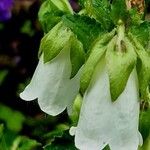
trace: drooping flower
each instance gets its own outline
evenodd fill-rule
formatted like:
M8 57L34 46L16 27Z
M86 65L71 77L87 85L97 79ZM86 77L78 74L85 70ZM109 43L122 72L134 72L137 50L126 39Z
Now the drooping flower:
M81 80L81 91L85 91L78 124L76 128L72 127L70 131L71 135L75 135L75 146L81 150L102 150L108 144L111 150L137 150L139 145L142 144L142 138L138 130L139 114L139 107L140 101L137 74L135 67L136 61L137 56L132 45L126 36L123 35L124 29L116 36L114 36L107 46L104 44L112 35L111 33L107 34L104 38L100 40L98 39L94 46L88 59L84 66L82 75Z
M80 43L70 32L67 28L63 27L61 23L60 23L54 27L43 39L41 44L42 54L41 54L39 62L32 79L30 83L20 95L21 98L28 101L33 100L37 98L40 108L46 113L54 116L57 115L63 111L64 111L67 107L69 112L71 111L71 107L75 98L77 95L79 91L80 81L80 72L79 68L80 68L82 64L81 61L76 64L74 61L77 58L75 57L79 58L79 53L80 49L82 52L82 47ZM54 37L56 33L58 37ZM73 58L72 57L72 53L74 53ZM77 57L75 54L76 52L78 55Z
M10 18L11 16L11 8L13 4L13 0L1 0L0 3L0 21L4 21Z
M91 82L84 96L84 97L79 120L77 127L75 131L75 146L81 150L101 150L108 144L111 150L137 150L140 142L140 134L138 131L139 108L139 104L138 85L137 76L135 70L131 73L124 91L118 98L116 102L112 102L109 88L109 79L106 67L104 60L97 65L97 66Z

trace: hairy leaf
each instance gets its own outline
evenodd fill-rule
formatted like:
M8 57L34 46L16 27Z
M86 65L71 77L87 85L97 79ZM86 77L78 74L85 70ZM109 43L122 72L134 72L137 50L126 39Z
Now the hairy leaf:
M65 25L72 30L73 33L77 35L77 37L82 43L85 50L86 52L89 48L89 47L91 44L100 33L101 35L104 31L99 23L98 23L93 19L90 18L86 16L74 15L75 16L71 15L66 15L64 16L63 16L62 20Z

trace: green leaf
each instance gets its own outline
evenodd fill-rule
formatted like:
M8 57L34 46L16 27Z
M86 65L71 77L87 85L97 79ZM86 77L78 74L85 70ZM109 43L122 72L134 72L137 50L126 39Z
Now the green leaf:
M146 21L144 21L144 22L137 26L131 26L130 31L134 37L135 37L138 39L138 43L139 41L141 45L142 43L142 46L147 48L148 47L150 46L150 23Z
M126 4L125 0L113 0L111 10L111 14L112 20L113 20L115 24L117 24L119 20L126 21L127 19L127 11Z
M73 11L71 6L70 5L69 1L67 0L60 0L58 1L54 0L50 0L48 1L52 1L53 4L59 8L59 10L64 11L64 12L73 14Z
M64 132L63 137L59 138L56 138L55 141L50 144L46 145L44 148L44 150L77 150L74 145L74 143L72 137L67 133L69 132Z
M13 131L18 132L22 129L23 121L24 123L25 117L20 112L11 110L10 108L1 104L0 105L0 119L4 121L5 123L6 121L7 128Z
M7 77L8 71L9 70L1 70L0 73L0 86L2 84L5 79L6 75Z
M141 97L144 100L150 100L150 93L149 89L150 79L150 54L148 52L144 51L140 51L139 53L138 51L139 60L138 58L137 66L137 70L139 82L139 85Z
M139 130L142 135L144 141L147 139L150 134L150 109L149 109L145 111L141 111L140 115L139 124Z
M98 23L93 19L90 18L86 16L74 15L66 15L62 17L62 20L64 24L65 25L72 30L72 31L82 43L85 50L86 51L88 51L91 44L100 33L101 35L104 31L99 23Z
M79 94L74 101L73 108L72 107L72 112L69 116L70 120L71 118L72 126L77 126L78 121L79 119L80 111L82 103L82 98L80 94Z
M110 6L111 6L108 0L85 0L85 8L87 12L87 14L91 17L95 19L99 22L100 22L101 26L105 29L107 30L111 30L113 26L112 21L110 17Z
M138 149L141 150L150 150L150 134L149 136L144 142L144 143L141 148Z
M12 145L11 150L35 150L40 146L42 145L35 140L31 139L30 139L27 137L22 136L18 136L14 141Z
M62 16L65 14L70 13L72 13L72 10L70 5L69 4L68 0L63 0L59 1L53 0L46 0L41 6L38 14L39 20L45 33L46 33L51 29L60 21Z
M125 37L123 41L121 41L121 50L118 50L118 46L116 43L116 36L109 44L107 48L106 57L106 62L108 70L109 77L110 83L110 90L112 101L115 101L123 91L125 87L128 80L129 76L133 69L135 65L136 61L136 54L132 45L129 41L128 38Z
M96 66L104 54L106 50L106 46L109 41L114 36L115 32L115 30L111 31L113 32L107 33L97 38L95 43L92 48L91 51L90 55L85 64L83 68L83 72L81 76L80 85L80 90L82 94L85 92L88 86L89 85L92 78L92 76Z
M71 37L72 32L60 22L42 38L40 48L40 53L44 52L44 61L45 63L50 61L57 56L64 47L68 46L70 37Z
M137 38L130 34L129 35L130 37L135 46L136 51L138 56L137 65L137 69L139 84L139 88L141 96L141 99L145 100L147 100L145 101L150 100L150 93L149 89L150 83L150 55L149 51L146 51L142 45L138 42Z
M0 142L1 140L1 139L3 135L4 125L2 124L0 124Z
M72 67L71 78L73 78L77 73L80 68L83 64L85 60L85 54L84 52L82 43L74 36L72 36L70 40L70 56Z
M48 143L53 143L51 142L55 141L56 138L63 138L63 135L65 131L69 130L69 125L67 124L59 124L57 125L56 125L55 129L54 129L46 134L44 136L45 139L48 139Z

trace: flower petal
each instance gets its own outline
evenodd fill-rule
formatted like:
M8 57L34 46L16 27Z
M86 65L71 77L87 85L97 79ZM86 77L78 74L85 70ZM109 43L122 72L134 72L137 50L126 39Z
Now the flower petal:
M108 74L105 66L105 62L101 61L96 68L93 78L88 89L85 94L82 105L81 112L78 125L76 129L75 136L75 143L76 147L82 150L89 150L93 149L96 150L100 150L104 148L108 144L112 150L136 150L139 144L138 122L139 112L139 108L137 82L135 70L131 74L128 81L124 91L113 104L111 101L111 97L110 93L109 80Z
M28 101L30 101L36 99L38 97L39 93L41 90L42 86L41 86L43 82L43 78L45 75L46 74L44 70L43 60L43 56L41 56L41 57L38 64L33 76L31 80L29 85L25 88L23 92L21 93L20 94L21 99Z
M26 99L24 100L29 100L33 99L38 98L38 102L41 109L45 112L49 114L54 116L62 112L67 106L70 107L78 93L79 89L80 75L80 73L77 73L77 74L74 78L70 79L71 71L70 50L66 47L51 61L49 62L44 64L43 58L40 58L40 61L33 77L30 84L27 86L24 92L20 94L21 98Z

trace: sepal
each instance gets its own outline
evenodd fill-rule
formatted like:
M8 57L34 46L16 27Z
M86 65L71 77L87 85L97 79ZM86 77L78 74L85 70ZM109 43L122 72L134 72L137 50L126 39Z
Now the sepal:
M137 66L137 70L139 83L139 87L141 98L141 99L146 100L150 100L150 52L145 50L143 46L138 42L137 38L135 38L130 32L129 35L135 47L138 57Z
M109 76L110 86L110 90L112 101L115 101L124 90L125 87L128 80L129 76L133 69L135 65L136 61L136 54L132 45L126 36L121 42L121 49L118 49L117 40L115 36L110 43L108 45L106 55L106 62Z
M53 30L51 30L42 38L40 46L40 51L38 52L42 53L43 51L44 55L44 63L48 62L50 61L58 55L63 48L69 46L68 43L69 45L69 40L72 34L72 32L68 28L64 26L62 22L59 22L56 26L51 29Z
M75 35L73 35L72 37L71 35L70 42L70 58L72 66L71 77L72 78L76 75L79 70L84 63L85 61L85 55L82 43L75 37Z
M114 35L115 34L115 30L112 31L112 32L104 34L103 36L98 37L93 46L90 53L89 57L86 62L83 68L83 72L81 76L80 86L80 90L82 94L84 93L89 85L90 82L94 71L96 66L100 60L103 56L106 50L106 46L111 39Z

